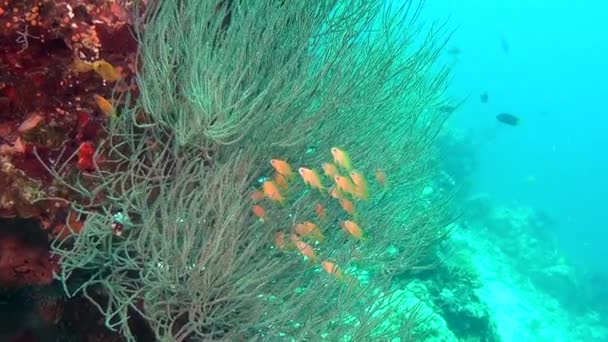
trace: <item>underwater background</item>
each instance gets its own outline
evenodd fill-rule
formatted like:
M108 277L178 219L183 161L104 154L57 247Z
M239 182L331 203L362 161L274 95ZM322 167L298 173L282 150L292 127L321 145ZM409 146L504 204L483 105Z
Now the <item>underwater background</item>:
M69 341L443 341L608 341L608 277L605 216L608 185L606 87L608 50L605 46L607 4L599 2L398 0L141 0L8 0L0 4L0 342Z
M603 42L608 32L605 22L608 3L600 1L575 2L557 1L444 1L427 2L425 15L434 19L442 18L456 29L443 57L454 64L454 77L449 93L464 100L454 112L446 130L443 157L448 173L465 183L462 200L470 232L456 233L471 246L480 245L479 238L492 247L477 249L477 269L489 279L484 286L488 305L492 308L497 329L504 341L608 341L607 328L608 289L606 198L608 194L608 134L608 111L605 105L608 74L608 49ZM496 120L500 113L511 114L520 120L515 126ZM496 275L497 265L506 269Z

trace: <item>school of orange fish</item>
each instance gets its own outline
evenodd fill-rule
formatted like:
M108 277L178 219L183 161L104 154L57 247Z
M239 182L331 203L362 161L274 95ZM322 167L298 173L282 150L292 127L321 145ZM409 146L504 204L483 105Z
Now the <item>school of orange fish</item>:
M329 179L330 185L326 187L323 177L314 169L301 167L297 170L304 184L337 200L342 208L352 219L340 220L339 225L343 231L353 238L360 241L365 240L364 232L357 222L356 201L368 200L369 196L368 184L363 174L353 168L350 158L346 152L334 146L330 151L334 161L321 164L323 176ZM314 264L320 264L323 270L340 280L344 281L353 282L354 278L344 274L338 265L329 260L320 260L313 245L305 241L319 244L324 242L325 237L319 225L309 221L296 223L289 235L289 242L286 238L285 232L277 232L274 243L277 249L287 252L296 250ZM265 180L260 189L253 192L251 197L254 202L260 202L266 200L284 205L285 199L285 194L296 177L288 161L277 159L272 159L271 164L275 172L274 178ZM76 58L70 68L77 73L94 71L106 82L115 82L121 78L121 71L103 60L88 62ZM109 100L95 93L92 98L102 113L108 118L116 116L113 104ZM252 207L253 214L262 222L266 219L267 211L261 203L255 203ZM386 175L378 168L375 172L375 179L382 188L386 188ZM315 203L314 210L320 223L325 217L325 207L320 203Z
M322 164L322 175L314 169L303 167L297 169L299 176L305 185L337 200L343 210L352 217L344 220L340 220L339 225L348 236L359 241L365 241L364 231L357 222L356 202L368 200L369 196L368 184L362 172L353 169L349 154L334 146L330 151L334 161ZM286 239L286 232L282 231L276 233L274 244L277 249L286 252L299 252L313 264L320 264L323 270L337 279L350 283L357 282L354 278L345 274L336 263L329 260L321 260L315 251L315 246L324 242L325 236L320 225L324 220L326 215L325 208L321 203L315 203L314 210L319 224L310 221L298 222L288 233L290 239ZM271 208L274 202L284 206L288 191L292 182L296 181L296 176L288 161L273 158L270 163L275 171L274 177L264 180L260 189L255 190L250 194L253 201L252 212L262 223L267 219L267 208ZM386 176L382 170L376 169L374 178L381 188L386 188Z

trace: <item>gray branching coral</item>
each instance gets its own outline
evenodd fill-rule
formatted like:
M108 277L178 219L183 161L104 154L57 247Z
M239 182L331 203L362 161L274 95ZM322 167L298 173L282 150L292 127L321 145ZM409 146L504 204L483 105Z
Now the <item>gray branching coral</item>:
M446 116L433 108L441 101L448 71L434 68L443 42L438 28L432 27L423 41L417 42L418 3L408 1L402 8L385 8L382 1L359 0L335 1L301 0L287 4L283 1L196 1L170 0L149 2L137 25L141 49L141 69L137 78L140 98L120 110L121 116L112 121L107 139L96 153L97 170L63 182L91 202L73 207L87 221L75 240L56 240L54 250L62 259L61 279L70 294L83 293L105 314L107 326L120 331L128 340L134 340L128 318L135 313L145 318L160 341L235 340L341 340L384 340L390 336L410 337L417 321L417 307L396 318L396 327L388 327L385 320L402 301L386 290L392 275L421 265L446 234L447 216L444 203L419 196L425 181L433 176L432 140ZM292 227L295 220L305 216L306 205L316 195L306 190L294 195L293 205L272 207L274 219L261 224L252 214L249 194L259 176L269 170L269 160L280 154L295 162L318 163L323 152L333 145L349 146L363 171L370 172L381 165L391 181L390 193L361 206L362 223L378 232L361 250L360 264L385 264L389 270L368 269L376 275L358 285L340 283L291 254L281 253L273 244L276 232ZM341 265L349 265L354 245L335 239L325 255ZM70 275L85 271L87 278L74 288ZM108 299L102 303L92 292L101 288Z

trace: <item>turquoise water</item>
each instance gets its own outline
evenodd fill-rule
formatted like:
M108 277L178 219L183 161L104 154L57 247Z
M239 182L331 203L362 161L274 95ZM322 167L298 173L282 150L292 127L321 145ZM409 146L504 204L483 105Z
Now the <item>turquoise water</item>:
M561 1L468 1L437 1L427 7L427 15L450 16L449 24L458 28L448 48L457 48L461 52L447 57L455 60L455 76L451 91L456 96L470 96L450 122L453 127L471 130L478 156L479 166L475 171L472 185L476 191L489 193L496 201L516 202L543 210L554 219L560 244L574 260L606 271L608 226L606 218L608 189L608 108L605 103L608 96L608 47L605 43L608 29L604 22L608 7L607 2L589 1L584 4ZM506 111L523 119L520 127L511 127L497 122L494 116ZM483 104L478 95L488 93L488 102Z
M608 191L608 108L606 104L608 97L608 55L606 15L608 11L608 2L462 0L458 1L443 0L427 3L425 15L431 19L448 19L448 26L457 28L443 58L454 63L454 77L450 94L458 99L466 99L449 122L448 133L465 137L467 148L461 150L463 158L474 160L474 167L465 171L453 165L451 172L467 175L467 198L484 198L495 208L505 208L511 215L511 223L525 211L544 218L545 224L528 228L521 240L536 238L542 241L534 245L538 250L518 250L519 255L538 254L538 269L567 267L564 276L570 279L571 285L557 285L554 279L541 286L534 280L538 274L534 260L514 258L511 263L520 265L519 271L524 280L507 284L512 288L521 288L520 296L496 294L488 285L485 290L494 295L496 306L521 306L534 295L538 298L550 292L549 298L559 301L564 317L607 311L608 247L607 201ZM553 334L539 331L535 340L566 341L570 340L605 341L607 335L596 332L568 337L561 331L557 322ZM492 236L494 245L516 245L517 238L502 230L513 229L515 225L499 226L488 223L483 228L498 234L483 235L482 239ZM498 122L495 116L503 111L521 118L521 124L515 127ZM516 339L517 334L509 336L501 326L501 311L497 309L494 317L504 340ZM485 253L480 260L486 258L480 267L482 273L492 269L493 255ZM464 239L473 240L481 226L472 226L473 232ZM550 257L559 260L559 265L548 266ZM536 285L527 288L522 284L530 279ZM578 305L589 309L575 312L572 308ZM513 325L503 320L502 324L517 330ZM487 93L487 102L482 101L480 95ZM515 311L506 311L510 316L517 315ZM452 154L449 159L459 159Z

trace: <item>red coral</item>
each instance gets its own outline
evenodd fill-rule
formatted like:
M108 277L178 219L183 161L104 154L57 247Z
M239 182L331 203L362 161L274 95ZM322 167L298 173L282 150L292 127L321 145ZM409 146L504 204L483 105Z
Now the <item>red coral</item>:
M79 169L83 171L91 171L94 167L93 157L95 150L91 142L83 142L80 146L78 156L78 162L77 164Z

